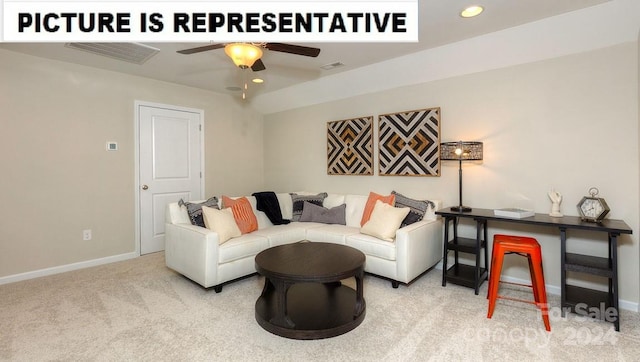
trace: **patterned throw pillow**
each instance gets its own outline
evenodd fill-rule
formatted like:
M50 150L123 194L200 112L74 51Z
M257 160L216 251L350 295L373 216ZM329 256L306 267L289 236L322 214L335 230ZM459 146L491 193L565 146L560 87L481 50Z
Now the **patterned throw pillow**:
M395 195L395 207L401 208L408 207L410 210L409 214L406 217L402 222L401 227L403 227L419 221L423 219L429 207L435 208L435 204L431 201L427 200L416 200L405 196L392 190L392 194Z
M314 195L300 195L293 193L290 194L292 199L293 207L292 217L291 221L299 221L301 215L303 211L304 203L305 201L309 202L318 206L322 206L324 199L329 195L325 192Z
M258 229L258 223L249 201L245 196L237 199L233 199L226 196L222 196L223 206L225 208L230 208L233 214L235 220L242 234L249 233Z
M218 199L214 196L205 201L201 203L197 203L187 202L183 201L182 199L178 202L179 206L185 206L187 210L191 223L196 226L205 227L204 220L202 214L202 206L205 206L217 209L219 209L218 204Z
M377 199L389 205L393 206L394 204L395 195L391 194L391 195L384 196L370 191L368 198L363 214L360 225L363 226L370 218L372 212L375 206Z

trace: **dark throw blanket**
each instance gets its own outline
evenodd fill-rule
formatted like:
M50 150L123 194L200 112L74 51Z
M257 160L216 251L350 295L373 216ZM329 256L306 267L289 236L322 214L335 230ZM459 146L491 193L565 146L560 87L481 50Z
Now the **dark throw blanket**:
M275 193L270 191L263 192L257 192L252 194L252 196L256 197L257 202L256 207L258 211L263 211L272 223L274 225L288 224L291 220L283 219L281 211L277 197Z

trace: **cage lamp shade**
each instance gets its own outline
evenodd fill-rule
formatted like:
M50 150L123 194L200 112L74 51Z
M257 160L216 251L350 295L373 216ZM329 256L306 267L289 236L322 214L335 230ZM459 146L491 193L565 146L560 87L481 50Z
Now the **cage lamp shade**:
M447 142L441 144L441 160L451 160L474 161L483 159L483 142L467 142L459 141L457 142Z
M225 45L225 53L231 58L235 65L243 69L251 67L256 61L262 57L263 53L261 48L255 45L247 43L233 43Z

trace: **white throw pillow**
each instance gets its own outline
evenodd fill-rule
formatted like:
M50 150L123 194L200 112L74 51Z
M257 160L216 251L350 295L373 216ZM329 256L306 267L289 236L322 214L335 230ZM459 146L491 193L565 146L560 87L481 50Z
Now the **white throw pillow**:
M232 238L241 236L241 232L235 221L231 208L227 208L220 210L204 206L202 208L203 216L206 228L207 228L218 233L219 240L219 244L222 244Z
M379 200L377 200L369 220L364 224L360 230L361 233L373 236L384 240L393 242L395 237L396 232L404 219L410 211L410 209L405 207L401 208L394 207Z

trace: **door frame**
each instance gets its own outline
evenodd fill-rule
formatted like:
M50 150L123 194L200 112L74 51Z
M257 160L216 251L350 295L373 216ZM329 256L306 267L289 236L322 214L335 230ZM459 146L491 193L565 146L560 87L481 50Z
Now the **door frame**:
M134 153L135 163L134 179L135 227L135 249L134 253L139 257L141 254L141 241L140 218L140 138L140 130L139 107L144 106L196 113L200 115L201 124L200 141L200 163L201 174L200 182L201 198L205 191L205 152L204 135L205 127L204 110L166 104L138 100L134 100Z

